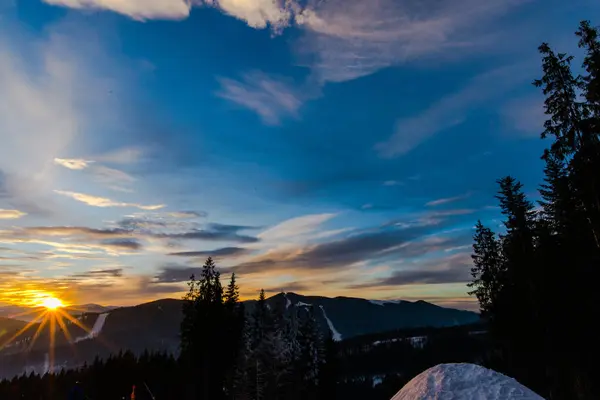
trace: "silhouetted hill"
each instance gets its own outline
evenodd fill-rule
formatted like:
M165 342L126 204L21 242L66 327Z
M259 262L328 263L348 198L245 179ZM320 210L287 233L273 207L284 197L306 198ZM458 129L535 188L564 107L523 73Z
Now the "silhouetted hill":
M64 335L58 327L55 339L55 365L59 368L71 368L93 360L97 356L102 357L125 349L140 353L145 350L177 353L179 342L179 327L182 316L182 300L164 299L131 307L122 307L99 313L85 313L74 317L86 330L65 319L65 324L68 334ZM372 301L363 299L343 297L330 298L318 296L304 296L293 293L281 293L268 299L267 303L271 309L288 310L295 308L312 309L322 332L332 331L334 339L341 340L357 336L401 329L423 327L443 327L470 324L478 321L480 316L476 313L440 307L423 301L414 302L402 301ZM39 331L38 337L32 346L31 339L40 328L40 324L33 324L14 342L0 350L0 376L9 376L26 371L43 372L49 368L48 351L50 324L46 324ZM23 328L25 322L9 320L5 325L13 330ZM255 301L245 301L246 311L251 314ZM4 344L4 338L0 338L0 344Z

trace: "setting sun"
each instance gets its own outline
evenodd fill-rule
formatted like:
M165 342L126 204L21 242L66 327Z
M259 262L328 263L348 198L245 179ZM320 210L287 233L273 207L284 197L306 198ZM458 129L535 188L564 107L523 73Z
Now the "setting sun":
M64 306L63 302L59 299L57 298L51 297L43 300L41 303L42 306L50 310L55 310L59 308Z

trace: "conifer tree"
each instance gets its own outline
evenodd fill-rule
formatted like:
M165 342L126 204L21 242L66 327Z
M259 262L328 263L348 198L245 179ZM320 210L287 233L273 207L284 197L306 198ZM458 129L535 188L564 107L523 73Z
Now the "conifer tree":
M474 236L473 253L472 257L474 265L471 270L473 281L468 284L468 286L474 288L468 295L476 295L479 303L482 316L490 319L494 319L494 306L497 305L497 297L501 292L505 273L500 244L495 235L491 230L478 221L476 225L476 232Z

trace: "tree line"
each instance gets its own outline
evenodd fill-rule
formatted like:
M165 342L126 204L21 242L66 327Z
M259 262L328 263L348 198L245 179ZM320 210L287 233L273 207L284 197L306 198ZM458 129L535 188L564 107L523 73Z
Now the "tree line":
M136 399L221 400L336 399L337 372L336 367L336 347L331 336L323 333L318 327L312 307L291 307L268 304L263 290L249 311L239 299L239 288L233 273L227 287L223 288L219 272L210 256L203 267L199 278L192 275L182 308L183 316L180 328L180 350L178 356L162 353L135 355L130 350L102 359L98 358L90 365L85 365L78 369L40 375L33 373L0 382L0 399L86 400L134 398Z
M600 344L595 324L599 316L600 220L600 48L599 31L587 21L582 21L576 33L579 47L582 51L581 73L574 73L573 55L556 52L546 42L540 46L543 76L533 82L544 94L546 120L541 138L550 140L550 144L543 154L545 178L539 189L540 200L535 204L524 193L523 185L511 175L498 180L499 190L497 197L504 218L503 227L498 234L479 220L474 237L471 291L478 299L482 315L487 319L494 346L486 361L488 365L512 376L548 399L600 399L600 386L596 376Z

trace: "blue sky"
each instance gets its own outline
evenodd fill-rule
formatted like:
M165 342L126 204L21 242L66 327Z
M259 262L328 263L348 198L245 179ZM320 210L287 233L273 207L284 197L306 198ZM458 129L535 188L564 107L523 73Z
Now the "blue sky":
M185 279L212 253L225 274L237 272L244 297L254 297L259 290L381 298L424 299L443 305L474 309L478 308L467 295L472 227L478 218L496 229L500 221L494 198L497 178L510 173L522 181L533 197L541 177L543 97L530 83L542 73L536 47L545 40L559 50L577 53L574 32L580 19L594 20L600 8L594 1L522 0L373 0L281 1L275 0L10 0L0 2L0 267L0 302L34 302L51 292L78 303L131 304L162 297L179 297L185 289Z

